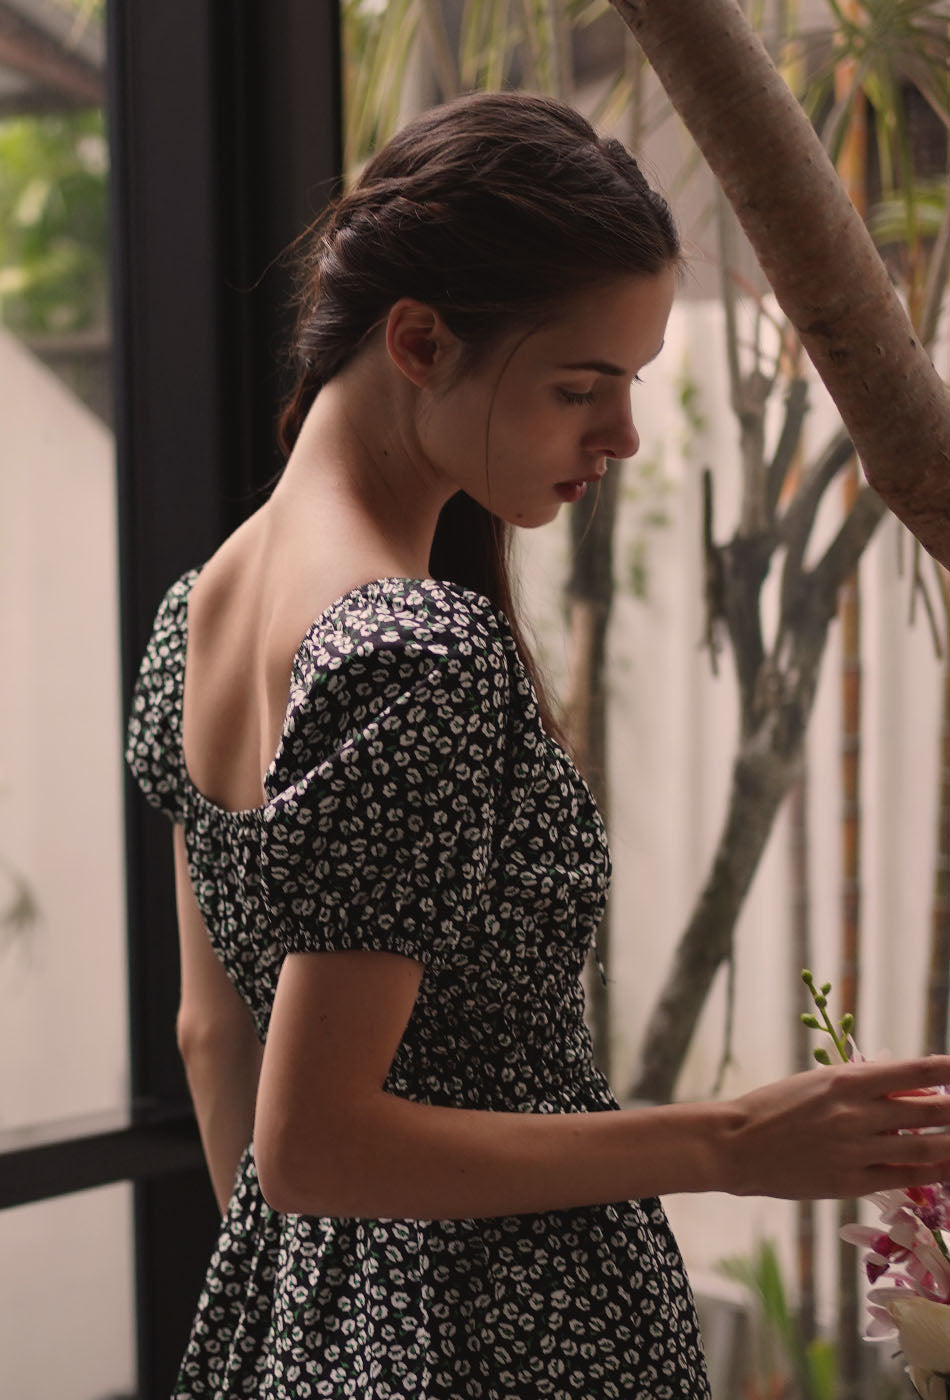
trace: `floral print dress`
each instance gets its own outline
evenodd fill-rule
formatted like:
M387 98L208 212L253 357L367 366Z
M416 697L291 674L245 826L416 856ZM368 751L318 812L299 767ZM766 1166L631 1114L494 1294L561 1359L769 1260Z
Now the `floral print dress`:
M391 1093L429 1104L542 1114L613 1111L619 1106L592 1061L580 976L604 907L610 871L605 832L589 791L566 754L542 729L536 698L504 616L479 594L435 580L380 579L346 593L314 622L296 653L281 745L265 777L265 803L257 809L225 811L196 790L183 763L181 727L189 593L197 569L173 584L161 604L138 678L128 726L127 760L147 800L184 828L193 886L214 947L264 1040L281 962L287 952L379 948L423 963L421 990L385 1085ZM196 1400L361 1397L365 1400L609 1400L703 1400L709 1391L692 1300L677 1246L657 1199L480 1219L319 1218L271 1211L259 1191L251 1145L247 1146L214 1250L174 1394Z

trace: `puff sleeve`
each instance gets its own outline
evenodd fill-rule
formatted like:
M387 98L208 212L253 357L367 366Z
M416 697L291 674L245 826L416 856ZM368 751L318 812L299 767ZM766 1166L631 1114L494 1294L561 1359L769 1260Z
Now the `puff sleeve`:
M290 740L297 740L296 777L263 811L262 868L264 896L274 933L286 952L370 949L400 953L433 967L445 962L475 910L487 875L503 773L508 689L505 653L496 635L485 629L472 638L413 648L392 637L389 643L357 646L355 653L323 654Z
M196 571L191 571L171 586L160 604L133 691L127 727L125 758L131 772L148 802L174 822L184 820L185 780L181 742L181 699L185 661L187 598Z

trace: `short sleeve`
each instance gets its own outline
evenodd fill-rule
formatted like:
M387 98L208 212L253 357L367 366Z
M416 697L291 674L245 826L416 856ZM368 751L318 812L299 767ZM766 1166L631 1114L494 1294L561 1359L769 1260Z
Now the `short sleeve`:
M187 636L187 601L191 583L196 574L193 570L171 586L160 604L134 686L127 725L125 758L132 774L148 802L173 821L182 821L184 813L184 780L181 741L181 704Z
M370 949L400 953L430 966L445 962L474 911L486 882L503 771L508 692L506 654L497 637L487 632L473 640L419 648L383 645L349 655L324 655L307 695L299 732L306 736L309 766L297 762L298 779L263 809L262 868L265 901L277 939L287 952ZM349 696L359 724L344 736L339 721L340 704ZM332 741L321 740L320 714L334 715Z

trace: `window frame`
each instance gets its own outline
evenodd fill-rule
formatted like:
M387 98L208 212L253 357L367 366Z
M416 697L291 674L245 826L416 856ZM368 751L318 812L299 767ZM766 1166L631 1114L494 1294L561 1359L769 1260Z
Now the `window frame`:
M280 355L290 336L291 269L280 256L339 188L342 157L340 17L337 0L161 0L107 0L106 10L121 649L124 715L158 601L175 577L203 561L262 500L280 465L274 431L281 396ZM125 810L131 1099L127 1111L0 1133L0 1209L121 1181L134 1183L138 1400L161 1400L170 1395L219 1223L175 1040L179 976L170 831L167 820L150 810L127 777Z

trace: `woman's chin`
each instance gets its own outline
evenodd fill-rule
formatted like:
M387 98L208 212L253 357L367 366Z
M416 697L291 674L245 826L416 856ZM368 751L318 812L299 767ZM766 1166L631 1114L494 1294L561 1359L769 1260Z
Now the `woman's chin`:
M502 512L497 510L493 512L510 525L524 529L535 529L551 523L558 516L563 503L555 498L546 508L535 508L518 512Z

